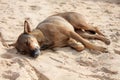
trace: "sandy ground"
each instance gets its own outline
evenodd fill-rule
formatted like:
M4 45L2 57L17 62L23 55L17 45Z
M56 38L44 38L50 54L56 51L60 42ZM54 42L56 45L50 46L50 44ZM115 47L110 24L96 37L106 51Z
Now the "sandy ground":
M95 40L91 42L95 44L107 47L109 51L108 53L104 53L93 51L86 49L85 50L81 52L77 52L74 50L68 47L64 48L56 48L55 51L49 50L42 51L43 54L38 57L37 59L33 59L28 56L23 55L19 54L16 54L17 52L13 47L7 48L3 46L1 42L0 43L0 80L120 80L120 0L0 0L0 31L5 39L9 41L16 41L16 40L19 34L23 32L23 23L25 19L28 19L33 30L36 27L39 22L43 20L47 17L53 14L61 12L72 11L80 13L84 16L87 22L92 25L99 27L102 32L110 39L111 43L111 44L107 46L103 42ZM10 43L12 42L7 42Z

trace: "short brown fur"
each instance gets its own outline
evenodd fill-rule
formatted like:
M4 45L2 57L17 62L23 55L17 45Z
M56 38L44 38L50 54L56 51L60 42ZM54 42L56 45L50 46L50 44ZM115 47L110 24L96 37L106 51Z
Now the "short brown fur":
M97 39L102 41L106 43L106 44L110 44L110 41L106 38L105 37L102 32L101 32L97 29L99 28L93 27L87 24L83 18L79 13L71 12L67 12L65 13L61 13L53 15L49 17L40 23L38 25L32 32L30 29L30 27L27 21L25 21L24 28L24 33L21 35L28 34L26 35L31 35L38 41L34 44L40 44L36 46L39 47L42 49L52 48L57 47L61 47L68 46L73 48L78 51L81 51L85 49L85 47L89 49L97 50L99 51L106 52L106 48L95 45L94 44L89 42L87 39ZM24 46L23 45L25 44L20 43L25 41L24 38L19 39L21 37L19 37L17 41L15 45L17 49L22 50L22 49L28 52L32 49L36 48L37 47L33 45L34 43L26 47ZM28 47L30 49L26 48ZM34 42L33 40L32 42Z

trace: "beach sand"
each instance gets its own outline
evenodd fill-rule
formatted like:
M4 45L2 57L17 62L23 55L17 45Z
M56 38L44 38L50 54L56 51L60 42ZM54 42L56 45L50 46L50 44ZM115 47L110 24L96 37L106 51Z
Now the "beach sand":
M16 41L18 37L23 31L23 25L25 18L29 21L31 28L34 29L38 24L40 22L49 16L55 14L55 13L66 12L71 12L69 11L77 12L81 14L85 17L87 23L91 25L96 26L100 29L100 31L104 33L107 38L110 39L111 43L110 45L106 45L102 42L97 40L92 40L90 41L94 44L102 46L107 47L108 51L108 53L104 53L96 51L86 49L80 52L78 52L68 47L61 48L57 48L53 51L54 50L46 50L42 51L42 56L41 54L38 58L34 59L26 55L22 55L18 53L14 47L11 47L7 48L3 46L1 42L0 43L0 80L120 80L120 0L0 0L0 32L3 36L7 43L11 43Z

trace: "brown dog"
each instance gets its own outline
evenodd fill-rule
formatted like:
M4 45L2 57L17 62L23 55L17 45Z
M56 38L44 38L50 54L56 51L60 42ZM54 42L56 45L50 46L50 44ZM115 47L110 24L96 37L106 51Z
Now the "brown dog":
M78 51L81 51L86 48L100 51L105 52L106 52L106 48L94 45L93 43L90 43L87 39L94 39L98 39L106 43L106 44L110 44L110 41L104 37L104 36L97 28L93 27L92 27L86 23L80 14L73 12L65 12L67 13L62 13L51 16L46 19L45 20L38 24L37 28L32 31L31 30L29 25L27 21L24 22L24 33L21 34L18 38L17 42L15 44L16 49L20 52L28 53L33 57L37 57L40 53L40 49L44 49L58 47L69 46L73 48ZM88 38L86 39L84 38Z

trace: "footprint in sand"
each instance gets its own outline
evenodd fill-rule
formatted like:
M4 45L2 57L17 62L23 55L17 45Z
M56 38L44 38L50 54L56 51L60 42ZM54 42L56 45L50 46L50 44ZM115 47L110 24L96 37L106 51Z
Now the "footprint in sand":
M3 78L11 80L16 80L20 75L20 74L16 72L12 72L11 70L7 70L9 71L5 71L2 75Z
M115 53L120 55L120 49L119 48L115 48L114 51Z
M14 57L13 55L5 53L6 54L2 54L1 57L6 59L10 59Z
M106 73L113 74L118 74L118 72L117 71L113 71L107 68L103 67L102 66L101 70Z
M79 65L84 66L88 67L87 66L93 67L97 67L99 64L98 65L97 61L92 60L80 59L81 60L77 60L75 61L79 63Z
M40 7L35 5L31 5L30 8L32 10L40 10L42 8Z

